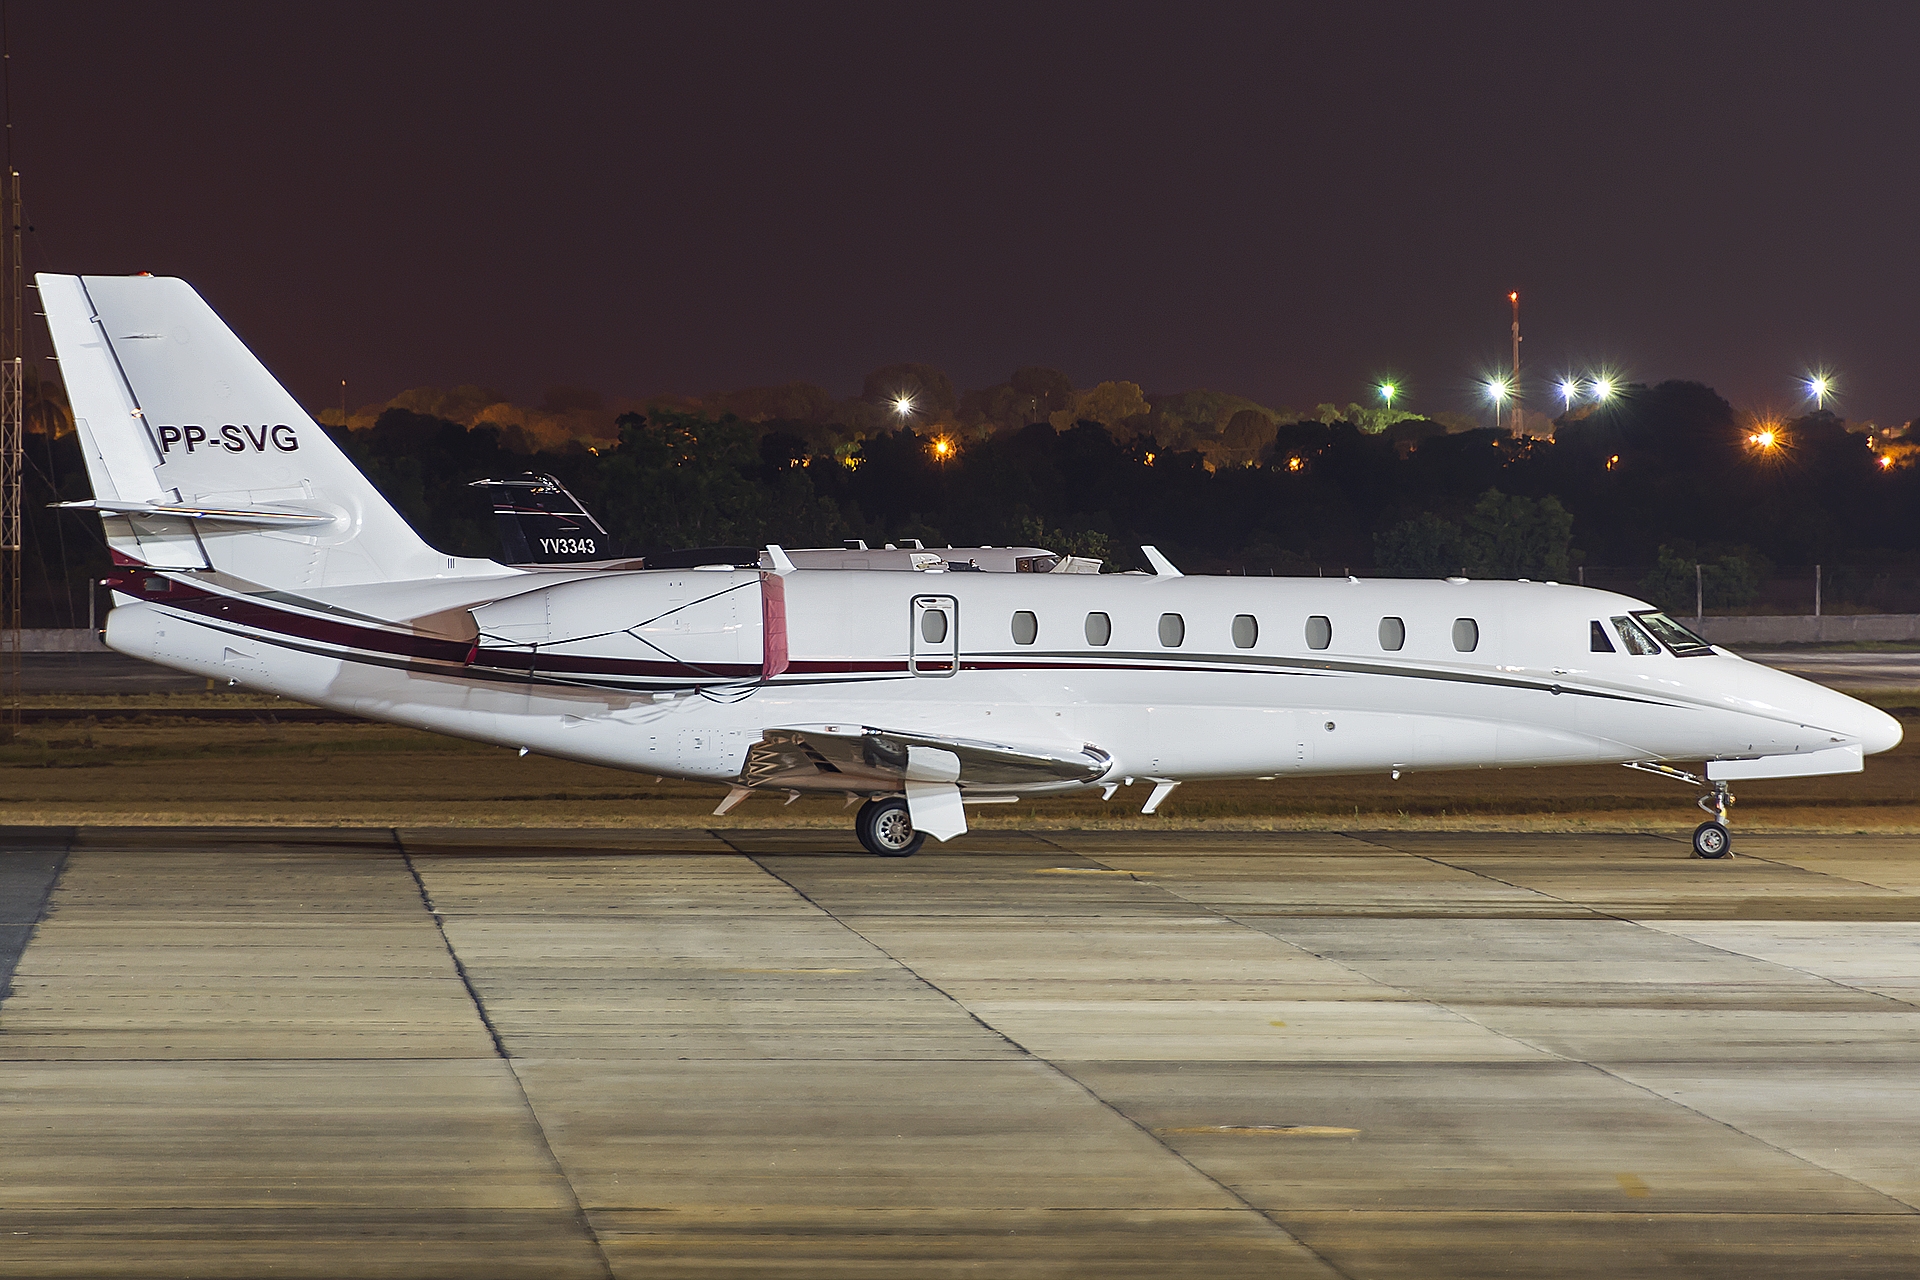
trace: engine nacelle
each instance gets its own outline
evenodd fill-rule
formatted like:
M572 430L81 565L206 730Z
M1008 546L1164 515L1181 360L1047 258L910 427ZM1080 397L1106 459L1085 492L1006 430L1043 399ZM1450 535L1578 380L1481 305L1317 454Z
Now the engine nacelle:
M507 597L470 610L479 634L470 665L593 682L688 685L769 679L787 667L783 581L778 576L751 570L715 569L600 573Z

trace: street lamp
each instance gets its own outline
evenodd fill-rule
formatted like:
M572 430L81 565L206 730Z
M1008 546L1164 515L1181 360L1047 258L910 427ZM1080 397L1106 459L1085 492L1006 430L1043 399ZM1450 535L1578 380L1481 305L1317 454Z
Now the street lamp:
M1833 380L1830 374L1823 372L1817 372L1810 375L1805 381L1805 386L1810 397L1814 399L1817 407L1823 409L1825 399L1833 392Z
M914 402L911 396L903 394L896 397L891 408L900 420L900 425L904 428L908 419L914 411Z
M1512 394L1512 385L1507 379L1489 378L1484 388L1487 399L1492 403L1495 413L1494 427L1498 428L1500 411L1505 402Z
M1603 403L1611 399L1617 391L1617 386L1611 378L1602 376L1595 379L1592 384L1592 391L1596 401Z
M1388 409L1392 408L1394 400L1398 393L1398 387L1393 382L1383 381L1376 388L1378 394Z
M1563 412L1570 410L1573 401L1579 397L1581 390L1581 383L1576 379L1569 376L1561 380L1557 387L1563 399Z

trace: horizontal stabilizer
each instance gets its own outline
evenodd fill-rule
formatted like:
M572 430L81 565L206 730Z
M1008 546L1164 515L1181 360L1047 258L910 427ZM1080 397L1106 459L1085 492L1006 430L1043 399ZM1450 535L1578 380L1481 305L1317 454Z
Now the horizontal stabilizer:
M229 523L280 526L330 524L341 518L335 514L291 509L248 508L102 500L88 500L48 504L57 509L87 510L116 515L183 518Z

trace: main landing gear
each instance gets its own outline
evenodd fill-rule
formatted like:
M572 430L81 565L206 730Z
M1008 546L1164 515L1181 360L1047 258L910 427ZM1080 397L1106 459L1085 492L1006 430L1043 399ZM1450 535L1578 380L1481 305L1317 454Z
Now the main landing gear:
M883 857L906 857L918 852L925 840L925 834L914 829L906 800L898 796L868 800L858 811L855 818L855 831L862 845L870 852Z
M1728 811L1734 800L1725 781L1713 781L1667 765L1649 762L1629 762L1625 767L1666 777L1702 788L1704 793L1697 800L1698 806L1711 817L1694 829L1692 845L1695 856L1707 859L1720 859L1732 855Z

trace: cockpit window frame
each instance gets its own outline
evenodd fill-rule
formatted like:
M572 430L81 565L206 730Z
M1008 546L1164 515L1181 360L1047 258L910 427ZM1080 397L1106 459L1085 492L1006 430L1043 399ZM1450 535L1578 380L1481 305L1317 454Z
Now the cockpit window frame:
M1649 635L1669 653L1676 657L1685 658L1714 655L1715 650L1711 643L1690 630L1662 610L1639 610L1629 614ZM1666 626L1672 628L1685 638L1677 644L1667 638L1662 627L1649 622L1649 618L1657 618Z

